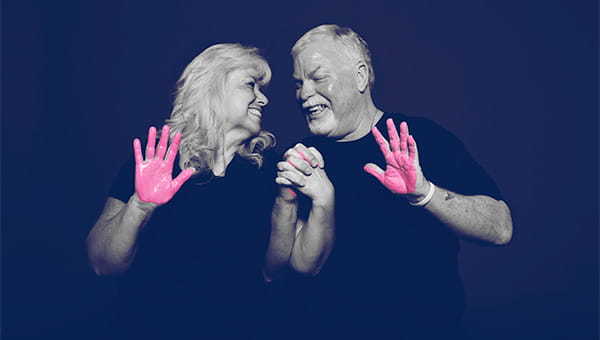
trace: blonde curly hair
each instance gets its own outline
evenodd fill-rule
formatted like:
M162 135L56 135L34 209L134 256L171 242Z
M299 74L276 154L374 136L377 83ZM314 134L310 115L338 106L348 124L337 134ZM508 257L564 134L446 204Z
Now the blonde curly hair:
M223 126L226 116L223 110L223 94L226 77L231 71L250 68L255 70L258 75L257 81L260 86L267 85L271 78L271 70L265 59L260 56L257 48L244 46L237 44L219 44L209 47L193 59L186 67L177 83L173 108L170 118L165 121L171 128L171 139L179 131L182 135L179 151L180 155L180 168L184 169L192 167L196 169L195 174L207 172L213 169L218 152L222 152L224 131ZM263 161L262 152L275 145L275 137L272 133L263 130L248 140L238 149L237 154L241 157L260 167Z

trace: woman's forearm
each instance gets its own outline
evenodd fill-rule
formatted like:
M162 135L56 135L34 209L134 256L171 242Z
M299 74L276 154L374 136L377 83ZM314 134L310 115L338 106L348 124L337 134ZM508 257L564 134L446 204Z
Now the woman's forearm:
M271 221L271 230L269 246L267 252L263 273L266 281L271 281L278 276L278 273L288 266L294 243L298 219L297 215L298 207L297 201L293 200L287 200L278 195L275 201L272 212Z
M139 233L150 218L157 205L152 203L141 202L135 193L126 204L109 196L107 200L104 209L100 217L88 235L86 242L88 257L95 272L99 275L113 275L125 272L133 261L136 252Z

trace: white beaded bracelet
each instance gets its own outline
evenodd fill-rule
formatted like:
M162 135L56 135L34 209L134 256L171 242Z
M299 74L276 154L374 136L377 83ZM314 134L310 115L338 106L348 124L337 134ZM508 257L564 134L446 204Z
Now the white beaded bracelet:
M417 202L414 203L409 201L409 204L413 206L417 206L418 207L426 205L432 199L434 192L435 186L432 184L434 183L428 182L430 183L430 187L428 192L426 196L421 201Z

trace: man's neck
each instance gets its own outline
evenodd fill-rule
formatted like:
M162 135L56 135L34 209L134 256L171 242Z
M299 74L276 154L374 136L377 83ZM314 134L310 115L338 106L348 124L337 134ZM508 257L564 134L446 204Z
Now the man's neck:
M350 133L342 138L338 139L337 142L345 142L354 141L360 139L365 136L369 134L371 130L381 118L383 116L383 112L375 107L371 100L362 110L362 114L359 116L361 117L357 123L356 128Z

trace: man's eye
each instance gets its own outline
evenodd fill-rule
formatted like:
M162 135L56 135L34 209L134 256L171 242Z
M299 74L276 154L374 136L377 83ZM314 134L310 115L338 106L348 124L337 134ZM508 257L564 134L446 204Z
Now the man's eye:
M296 89L300 89L302 87L302 83L301 81L297 81L296 83L295 81L295 85Z
M326 77L324 76L317 76L313 78L314 81L319 82L320 82L326 79Z

